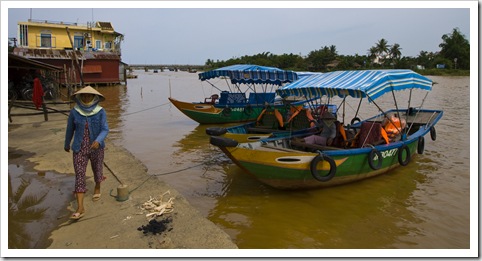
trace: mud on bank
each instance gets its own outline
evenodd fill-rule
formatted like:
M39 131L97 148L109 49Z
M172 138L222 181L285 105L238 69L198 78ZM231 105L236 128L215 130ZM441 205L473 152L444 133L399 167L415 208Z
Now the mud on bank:
M87 179L87 190L85 203L86 215L78 221L68 220L72 210L76 207L75 199L72 193L74 178L71 153L67 153L63 150L66 116L61 114L51 114L48 121L44 121L42 116L13 117L13 122L8 125L9 166L22 166L24 170L17 170L16 176L32 179L32 175L39 180L39 184L46 184L44 189L52 193L52 199L46 201L48 209L45 216L50 224L55 224L55 228L49 235L41 236L30 246L36 248L67 249L142 249L146 248L189 249L228 249L237 248L228 235L213 223L205 218L181 195L177 191L155 177L149 177L145 166L128 151L115 145L107 139L106 147L104 175L108 178L102 184L100 200L95 202L91 200L94 185L92 172L88 166ZM174 202L174 213L164 215L160 218L171 218L170 231L165 231L159 235L143 234L138 228L149 223L139 207L151 197L157 197L168 191ZM115 197L119 184L126 184L131 192L127 201L118 201ZM32 191L36 190L36 182L32 182ZM18 180L12 183L18 184Z

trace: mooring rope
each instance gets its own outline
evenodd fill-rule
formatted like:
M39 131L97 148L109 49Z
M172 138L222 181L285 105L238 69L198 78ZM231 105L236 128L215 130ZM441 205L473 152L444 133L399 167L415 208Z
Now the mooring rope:
M198 164L181 169L178 170L161 173L153 174L148 174L148 177L142 182L133 189L129 191L129 194L134 191L136 190L146 183L150 178L158 176L173 174L188 170L199 166L212 164L215 161L213 160L209 160ZM112 173L115 177L115 175L110 168L108 168ZM121 184L123 183L119 181Z

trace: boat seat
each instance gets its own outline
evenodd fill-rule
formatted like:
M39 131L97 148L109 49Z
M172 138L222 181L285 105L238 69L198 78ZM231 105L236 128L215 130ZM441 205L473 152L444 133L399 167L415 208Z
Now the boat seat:
M250 93L249 95L248 102L249 104L256 105L262 105L268 103L273 103L275 98L275 93Z
M382 136L382 127L381 123L377 122L365 121L367 122L362 122L359 133L358 134L357 147L364 147L368 145L372 145L374 146L386 143Z
M204 103L213 104L215 104L216 100L219 99L219 95L217 94L212 94L214 95L209 96L211 97L205 98Z

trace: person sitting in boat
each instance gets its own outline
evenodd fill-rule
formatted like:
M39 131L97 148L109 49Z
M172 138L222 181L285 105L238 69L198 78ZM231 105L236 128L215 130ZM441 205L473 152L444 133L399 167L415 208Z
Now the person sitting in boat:
M404 118L400 119L396 113L391 113L387 115L386 115L384 120L382 121L382 125L388 136L391 141L395 141L400 139L402 130L406 127L406 122Z
M324 146L331 146L331 145L333 141L336 136L336 126L335 122L336 120L335 116L331 113L325 110L321 116L321 121L315 123L319 123L316 125L322 128L321 134L317 135L313 135L303 138L304 143L319 145Z

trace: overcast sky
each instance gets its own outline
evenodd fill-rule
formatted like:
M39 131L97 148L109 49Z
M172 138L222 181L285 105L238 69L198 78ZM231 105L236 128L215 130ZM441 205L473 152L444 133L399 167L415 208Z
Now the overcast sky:
M258 2L212 3L207 5L203 2L178 2L173 5L164 5L158 2L85 2L74 4L70 2L52 2L48 4L36 2L8 2L2 1L2 17L5 9L3 4L8 3L8 37L17 37L17 22L32 19L85 23L89 21L102 21L111 22L115 30L125 35L125 39L122 44L122 60L129 64L149 63L160 64L204 64L207 59L221 60L267 52L279 55L286 53L306 55L325 46L335 45L339 55L363 55L382 38L387 39L389 46L398 43L401 48L402 56L418 56L421 51L438 52L442 35L451 33L454 28L458 28L470 41L470 8L461 4L454 5L453 2L435 1L422 4L417 1L403 2L399 4L383 2L300 2L269 2L262 4ZM60 6L67 8L42 8ZM122 8L98 8L114 6ZM2 32L5 26L2 22ZM225 8L213 8L220 6ZM247 9L239 7L251 7Z

